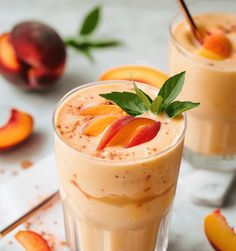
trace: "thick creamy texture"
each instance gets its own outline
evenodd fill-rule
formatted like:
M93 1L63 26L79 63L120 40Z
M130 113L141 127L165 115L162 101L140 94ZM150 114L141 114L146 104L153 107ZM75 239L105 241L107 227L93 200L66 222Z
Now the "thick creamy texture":
M104 104L109 104L110 102L98 95L100 94L107 93L112 91L116 91L120 92L125 91L130 91L134 92L132 84L122 84L102 84L98 86L92 86L85 89L81 90L73 95L67 100L65 101L60 110L57 117L57 129L63 139L72 147L76 150L91 156L93 156L104 159L121 160L126 160L130 159L133 160L154 155L161 151L165 150L176 142L182 133L184 125L183 116L173 119L169 118L164 114L156 116L151 113L145 113L136 117L146 117L161 122L161 129L155 138L147 143L127 149L121 146L111 147L107 147L102 151L96 151L96 148L105 132L95 137L87 136L83 134L83 130L89 122L97 118L89 115L85 116L81 116L79 112L88 107ZM142 85L141 89L147 93L154 99L157 94L158 90L146 85Z
M173 75L182 71L186 71L186 78L184 88L179 98L201 103L199 108L189 111L188 116L188 129L186 133L186 139L185 144L191 150L197 153L208 155L232 155L236 154L236 100L235 96L236 90L236 70L235 66L236 62L236 15L220 14L206 14L195 17L195 19L200 28L212 33L217 32L223 32L231 41L233 50L230 57L226 59L218 61L202 58L195 53L200 48L194 39L186 22L185 21L172 27L172 33L173 37L170 42L169 53L169 74Z
M85 122L79 123L81 127L77 125L74 131L76 139L61 134L63 141L55 134L55 142L57 165L60 182L61 195L65 211L66 226L68 239L72 251L78 250L83 251L144 251L154 251L157 237L158 250L164 250L165 245L163 241L168 223L168 214L173 202L183 147L184 122L183 118L175 119L159 118L161 121L169 123L162 127L157 137L151 141L131 149L124 149L117 147L104 149L106 160L94 154L98 139L93 139L97 142L88 141L82 137L80 131ZM99 93L106 92L132 90L132 85L126 83L118 82L104 85L100 84L79 90L63 102L56 113L56 122L60 130L71 123L74 124L79 118L77 105L84 107L94 105L105 101L95 96ZM147 153L153 146L157 149L154 153ZM68 111L68 104L72 105L73 114ZM148 86L149 94L157 91ZM122 152L121 159L113 156ZM122 153L126 153L135 152L127 156ZM157 152L169 148L160 154ZM80 144L87 146L81 149ZM146 90L145 84L141 86ZM115 154L109 155L115 150ZM89 149L87 153L84 149ZM93 98L89 98L92 94Z

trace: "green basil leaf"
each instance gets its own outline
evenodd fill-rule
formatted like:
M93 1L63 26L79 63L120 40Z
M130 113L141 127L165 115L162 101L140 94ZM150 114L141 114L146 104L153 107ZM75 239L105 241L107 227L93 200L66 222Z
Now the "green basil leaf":
M120 107L130 115L135 116L139 115L147 111L147 109L143 102L142 102L136 94L129 92L110 92L112 93L102 94L98 94L102 97L108 100L110 100L112 101Z
M90 47L83 43L73 39L67 39L69 40L65 40L64 43L68 46L76 50L81 53L85 56L91 61L89 62L94 62L95 60L91 52Z
M101 48L114 47L122 45L122 42L118 40L112 39L105 39L107 40L103 39L105 40L95 40L85 41L84 43L88 46L92 48Z
M176 75L172 77L165 81L158 94L159 97L160 95L163 99L162 109L164 109L178 96L182 89L184 82L185 76L185 72L183 72L181 73Z
M161 96L157 96L152 103L150 107L150 109L152 113L157 115L161 110L161 107L163 102L163 98Z
M133 82L134 89L136 94L138 97L144 104L147 109L148 110L149 110L151 105L152 99L145 93L140 89L137 86L135 82ZM151 103L150 101L151 99Z
M182 101L184 102L178 101L174 101L174 102L168 105L166 109L166 112L169 117L173 117L177 116L186 111L194 108L198 106L199 106L200 103L195 103L187 101Z
M96 28L97 27L100 20L100 16L101 8L102 7L98 6L96 7L90 11L84 19L81 26L79 33L81 36L86 35L88 35L92 33Z

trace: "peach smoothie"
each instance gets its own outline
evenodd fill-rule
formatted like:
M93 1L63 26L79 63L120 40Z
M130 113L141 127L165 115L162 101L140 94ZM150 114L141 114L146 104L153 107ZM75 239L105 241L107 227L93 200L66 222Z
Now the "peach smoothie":
M208 156L222 156L222 160L227 156L231 158L236 154L236 79L236 15L217 12L213 13L199 14L194 17L197 25L205 36L203 45L199 44L194 38L186 21L177 22L172 25L170 30L171 36L169 51L169 74L172 75L183 70L186 71L186 83L180 96L181 100L190 99L201 103L198 109L190 111L188 115L188 121L190 130L187 130L185 143L188 150L196 154ZM208 50L204 47L208 38L214 36L215 37L211 42L212 51ZM217 55L214 50L218 50L221 45L221 40L223 44L221 50L222 55ZM216 165L220 164L217 161Z
M124 111L99 95L112 91L121 92L125 91L134 92L132 83L128 81L103 81L79 87L70 93L61 101L55 114L54 121L56 129L55 142L57 166L60 184L61 197L63 202L67 237L71 250L75 251L155 251L164 251L167 247L167 239L169 216L174 197L182 153L185 128L185 120L183 114L173 119L164 114L154 115L148 112L131 119ZM152 139L144 143L132 146L130 139L124 148L121 142L127 140L135 130L135 126L140 126L141 130L145 125L159 132ZM114 124L124 125L120 130L105 147L101 143ZM152 97L157 95L158 90L145 84L138 84L138 87ZM151 131L145 133L146 137Z

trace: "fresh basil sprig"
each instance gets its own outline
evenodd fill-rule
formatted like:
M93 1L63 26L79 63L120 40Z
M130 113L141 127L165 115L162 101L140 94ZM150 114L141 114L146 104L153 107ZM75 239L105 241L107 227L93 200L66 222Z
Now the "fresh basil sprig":
M112 101L119 106L130 115L135 116L140 115L145 112L149 111L156 115L160 113L165 112L169 117L173 117L177 116L186 111L197 107L201 103L196 103L188 101L174 101L181 91L184 83L185 76L185 72L181 72L165 81L159 92L157 96L154 100L144 92L138 88L135 82L133 84L135 93L127 92L113 92L105 94L100 94L100 96L108 100Z
M100 49L104 48L120 46L122 44L121 41L114 39L98 39L94 38L91 36L96 30L100 22L101 18L101 10L102 10L100 6L96 6L85 16L79 29L78 33L75 37L69 38L64 41L67 46L73 48L87 57L90 61L94 61L94 59L91 52L93 49Z

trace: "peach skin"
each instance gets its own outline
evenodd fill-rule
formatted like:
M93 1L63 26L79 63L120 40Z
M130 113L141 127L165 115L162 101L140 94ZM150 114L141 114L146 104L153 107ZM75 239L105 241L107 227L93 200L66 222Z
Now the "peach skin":
M125 149L126 148L129 148L134 146L142 144L151 140L156 136L160 129L161 125L161 123L159 122L155 122L155 123L144 125L146 126L139 127L136 129L126 141L124 144Z
M130 122L124 125L112 138L107 145L110 146L121 145L123 146L127 139L129 139L133 132L144 126L149 125L151 125L155 123L155 121L151 119L147 118L143 118L139 117L141 118L135 118Z
M28 114L24 112L20 111L16 109L12 109L10 117L8 121L4 126L0 127L0 151L3 151L8 150L14 147L24 141L31 135L33 128L33 118Z
M15 237L18 242L24 247L26 251L51 251L51 249L48 244L46 240L40 235L35 232L28 230L26 231L20 231L16 233Z
M103 150L116 134L127 124L133 121L135 118L131 116L126 116L119 118L119 119L112 123L108 129L103 136L99 143L97 147L97 150Z
M217 251L236 251L236 234L233 228L229 226L224 216L222 215L220 210L216 210L214 211L208 215L206 217L204 221L204 229L207 237L209 241L213 248Z
M165 73L161 72L153 67L144 66L140 65L129 65L127 66L120 66L110 69L109 69L102 74L99 78L99 80L133 80L135 81L144 83L160 88L165 81L166 81L168 77Z
M3 34L0 38L0 72L8 81L14 84L19 85L28 89L44 89L56 82L63 73L66 59L66 52L64 43L58 34L51 28L43 23L32 21L18 23L10 33Z
M115 105L97 105L85 109L80 112L80 115L86 116L87 115L93 116L108 115L124 115L126 114L119 106Z
M106 127L119 118L119 116L111 115L106 115L108 116L103 116L97 117L88 123L85 128L83 132L83 134L90 136L96 136L100 134L104 131Z

